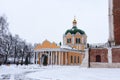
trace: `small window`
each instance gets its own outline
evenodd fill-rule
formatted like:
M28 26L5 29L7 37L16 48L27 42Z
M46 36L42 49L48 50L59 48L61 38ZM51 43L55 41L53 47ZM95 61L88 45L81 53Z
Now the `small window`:
M68 38L67 41L67 43L71 43L71 38Z
M71 63L73 63L73 56L71 56Z
M79 44L80 42L80 38L76 38L76 44Z

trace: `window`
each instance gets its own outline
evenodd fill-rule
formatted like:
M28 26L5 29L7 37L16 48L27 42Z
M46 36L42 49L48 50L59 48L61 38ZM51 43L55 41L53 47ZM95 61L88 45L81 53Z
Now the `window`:
M96 57L96 62L101 62L101 57L102 56L98 55Z
M79 44L80 42L80 38L76 38L76 44Z
M79 62L79 55L78 57L78 64Z
M74 63L76 63L76 56L74 56Z
M73 63L73 56L71 56L71 63Z
M67 43L71 43L71 38L68 38L67 41Z

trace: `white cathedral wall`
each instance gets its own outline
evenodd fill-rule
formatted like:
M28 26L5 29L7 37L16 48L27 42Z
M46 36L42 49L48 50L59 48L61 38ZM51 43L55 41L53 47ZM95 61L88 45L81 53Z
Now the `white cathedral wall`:
M85 49L85 54L84 52L85 56L80 67L88 67L89 61L88 63L89 55L89 51L88 53L89 49Z
M108 50L108 63L112 63L112 48L107 48Z

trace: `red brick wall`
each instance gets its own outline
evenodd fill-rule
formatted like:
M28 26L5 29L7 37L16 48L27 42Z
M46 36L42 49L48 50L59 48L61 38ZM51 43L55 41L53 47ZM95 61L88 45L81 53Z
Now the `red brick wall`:
M101 56L101 62L108 62L108 50L104 48L105 49L98 49L100 48L97 49L93 48L95 49L91 49L90 52L90 62L96 62L96 56L99 55Z
M120 62L120 48L113 48L112 51L112 62L115 63Z
M115 43L116 45L120 45L120 0L113 0L113 13L114 27L114 33Z

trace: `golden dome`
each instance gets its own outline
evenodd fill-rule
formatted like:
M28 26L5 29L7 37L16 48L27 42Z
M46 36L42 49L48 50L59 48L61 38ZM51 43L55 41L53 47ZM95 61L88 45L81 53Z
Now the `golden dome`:
M75 18L74 18L73 22L73 26L76 26L77 22Z

